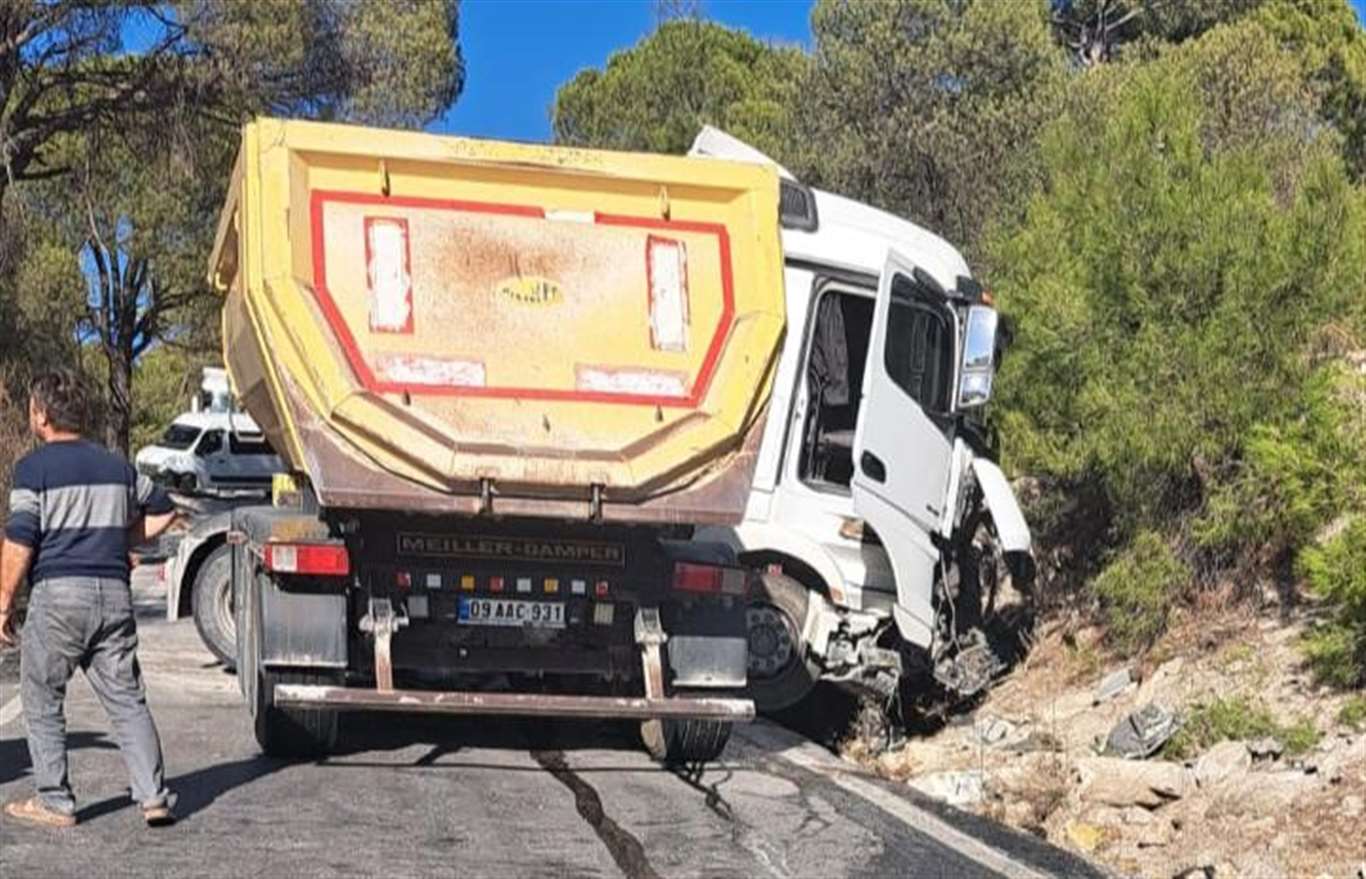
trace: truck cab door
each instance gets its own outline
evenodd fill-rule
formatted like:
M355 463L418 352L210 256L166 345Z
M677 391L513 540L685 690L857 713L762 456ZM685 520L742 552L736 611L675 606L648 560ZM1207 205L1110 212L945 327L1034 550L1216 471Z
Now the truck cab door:
M932 639L934 571L941 555L931 538L945 520L954 449L945 429L951 421L957 359L958 319L943 293L931 282L918 279L915 264L894 250L890 251L878 288L854 445L855 464L851 487L855 512L876 532L890 560L898 591L893 615L904 639L926 647Z

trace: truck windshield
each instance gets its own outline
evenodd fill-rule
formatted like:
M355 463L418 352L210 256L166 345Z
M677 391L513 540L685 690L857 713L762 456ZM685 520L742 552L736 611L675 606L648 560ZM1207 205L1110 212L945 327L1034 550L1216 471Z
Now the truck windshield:
M162 437L160 444L164 447L177 450L187 450L201 434L200 428L177 424L172 424Z

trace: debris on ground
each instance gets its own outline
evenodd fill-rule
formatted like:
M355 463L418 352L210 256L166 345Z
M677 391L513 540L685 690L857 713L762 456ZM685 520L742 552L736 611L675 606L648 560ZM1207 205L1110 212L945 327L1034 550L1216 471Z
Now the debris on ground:
M1175 735L1179 727L1178 719L1172 712L1155 703L1150 703L1126 717L1114 727L1107 739L1105 754L1133 760L1146 758L1154 754Z
M1135 684L1130 667L1125 667L1106 676L1098 685L1093 704L1099 705L1109 701L1123 693Z

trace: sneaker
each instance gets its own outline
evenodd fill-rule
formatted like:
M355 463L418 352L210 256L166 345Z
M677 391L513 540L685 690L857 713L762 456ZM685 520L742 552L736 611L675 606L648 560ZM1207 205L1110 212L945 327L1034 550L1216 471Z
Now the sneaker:
M4 812L9 816L28 823L45 826L65 828L74 826L77 822L74 815L56 810L43 803L39 797L35 796L27 799L12 801L4 805Z
M169 807L164 805L145 807L141 810L146 824L150 827L158 827L169 826L175 822L174 817Z

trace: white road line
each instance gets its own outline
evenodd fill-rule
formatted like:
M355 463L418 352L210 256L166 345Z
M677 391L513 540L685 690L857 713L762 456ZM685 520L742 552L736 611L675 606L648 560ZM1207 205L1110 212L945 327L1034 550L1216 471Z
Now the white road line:
M981 841L962 832L933 814L918 807L909 800L897 796L849 771L839 760L812 743L785 731L762 722L736 731L740 735L775 757L821 775L843 789L875 805L913 828L926 834L983 866L1009 877L1024 879L1048 879L1045 875Z
M0 706L0 727L3 727L19 717L22 713L22 708L19 696L15 697L3 706Z

